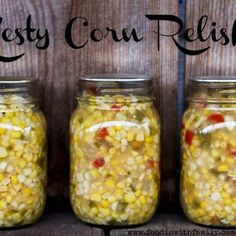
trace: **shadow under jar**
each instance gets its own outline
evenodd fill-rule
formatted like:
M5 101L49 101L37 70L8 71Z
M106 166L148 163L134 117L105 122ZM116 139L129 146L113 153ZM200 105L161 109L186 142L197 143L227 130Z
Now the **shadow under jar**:
M182 131L182 158L181 181L181 190L180 190L182 206L187 217L194 222L202 225L232 227L236 227L236 77L195 77L190 79L190 83L189 88L190 92L188 109L186 110L183 118Z
M160 168L159 164L160 152L160 120L153 104L151 90L151 80L144 76L122 75L94 75L81 78L79 82L80 91L78 101L78 105L72 116L70 126L70 135L71 161L70 166L71 172L70 179L70 194L72 206L75 213L80 219L88 223L103 225L134 225L144 223L148 221L154 213L158 202L160 183Z
M34 223L41 215L44 209L46 192L46 123L43 115L37 105L36 89L37 89L35 81L27 78L0 78L0 228L21 226Z

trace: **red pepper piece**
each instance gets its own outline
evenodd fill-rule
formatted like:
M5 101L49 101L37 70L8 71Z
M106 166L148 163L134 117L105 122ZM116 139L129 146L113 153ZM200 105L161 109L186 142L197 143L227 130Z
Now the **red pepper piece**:
M228 143L226 149L228 154L234 156L235 156L236 153L236 149L232 148L233 147L229 144Z
M88 86L86 90L87 90L87 92L93 95L96 95L97 93L97 87L95 86Z
M147 161L147 167L150 168L155 168L156 162L153 160L151 159Z
M108 135L109 135L108 131L106 127L101 128L97 133L96 136L98 139L103 139Z
M111 109L115 111L122 109L120 108L122 107L118 104L115 104L111 106Z
M230 155L231 155L235 157L236 157L236 149L234 148L229 144L227 146L227 150L229 154Z
M192 131L188 130L186 130L185 137L185 142L189 145L193 144L192 143L192 140L194 136L194 133Z
M104 158L100 157L98 158L96 158L93 162L93 166L97 168L99 168L103 166L104 166L105 162Z
M236 157L236 150L232 150L228 153L231 155L235 157Z
M200 109L207 107L208 101L207 103L208 98L207 95L203 94L196 96L196 99L200 101L194 104L194 106L195 108Z
M212 114L208 116L207 120L210 122L215 123L219 123L224 122L224 116L221 114L219 114L215 113L217 114Z
M200 102L195 104L194 107L198 109L206 108L208 104L207 101L202 101Z

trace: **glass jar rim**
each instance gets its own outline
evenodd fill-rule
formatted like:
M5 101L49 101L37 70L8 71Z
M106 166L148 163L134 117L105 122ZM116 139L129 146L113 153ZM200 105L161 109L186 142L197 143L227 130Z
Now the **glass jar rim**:
M85 75L80 78L81 81L86 81L103 82L132 82L147 81L151 81L151 79L149 76L136 74L118 74L113 73L109 74L95 74Z
M190 77L189 82L195 83L208 84L216 84L218 83L222 85L222 84L226 84L226 85L231 83L233 84L234 82L236 87L236 76L224 76L214 75L210 75L208 76L196 76Z
M145 75L129 74L116 74L97 74L85 75L81 77L78 81L79 93L79 97L82 99L90 97L96 97L97 99L104 96L109 95L113 96L118 95L131 96L129 95L144 96L152 96L152 82L151 78Z
M211 104L235 104L236 102L236 76L208 75L210 76L198 76L190 77L189 82L189 94L187 100L190 102L199 103L206 102L206 98L203 97L207 97L207 103ZM206 96L203 95L205 92Z
M27 77L19 76L21 77L7 76L0 76L0 96L8 96L2 101L1 99L1 103L8 103L8 100L9 96L14 96L19 96L25 99L25 101L21 100L20 99L19 103L25 103L36 102L39 100L38 79L34 79L31 77ZM17 100L13 102L15 103L19 102Z
M39 80L37 79L33 79L30 77L21 77L5 76L0 76L0 85L5 84L30 84L35 83Z

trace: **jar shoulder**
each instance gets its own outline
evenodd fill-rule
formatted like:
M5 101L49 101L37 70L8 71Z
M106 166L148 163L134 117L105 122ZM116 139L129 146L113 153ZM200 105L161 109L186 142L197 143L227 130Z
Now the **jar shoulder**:
M160 116L158 112L155 108L153 104L140 104L131 106L113 107L109 104L105 106L85 105L78 105L75 109L71 117L70 124L71 126L75 125L84 124L88 125L88 123L91 125L106 123L106 125L112 125L110 126L117 125L127 126L132 125L138 126L155 127L160 130Z

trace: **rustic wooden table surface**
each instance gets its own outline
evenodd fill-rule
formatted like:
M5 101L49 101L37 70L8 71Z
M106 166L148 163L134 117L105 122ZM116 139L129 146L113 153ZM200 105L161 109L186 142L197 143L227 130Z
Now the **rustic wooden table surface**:
M19 228L21 229L1 230L0 232L0 236L89 236L93 235L96 236L100 236L104 235L104 231L102 229L88 226L84 224L77 220L75 216L71 213L60 213L56 214L45 214L40 221L36 224L25 227Z
M236 229L214 229L212 228L199 226L188 221L183 215L177 214L159 214L153 217L151 221L146 224L142 226L132 228L120 229L110 229L110 230L94 227L89 226L77 220L72 213L56 213L52 214L45 214L43 218L36 224L26 227L21 228L21 229L3 230L0 231L0 236L106 236L108 235L113 236L140 235L138 236L155 235L203 235L207 236L218 235L236 235Z

